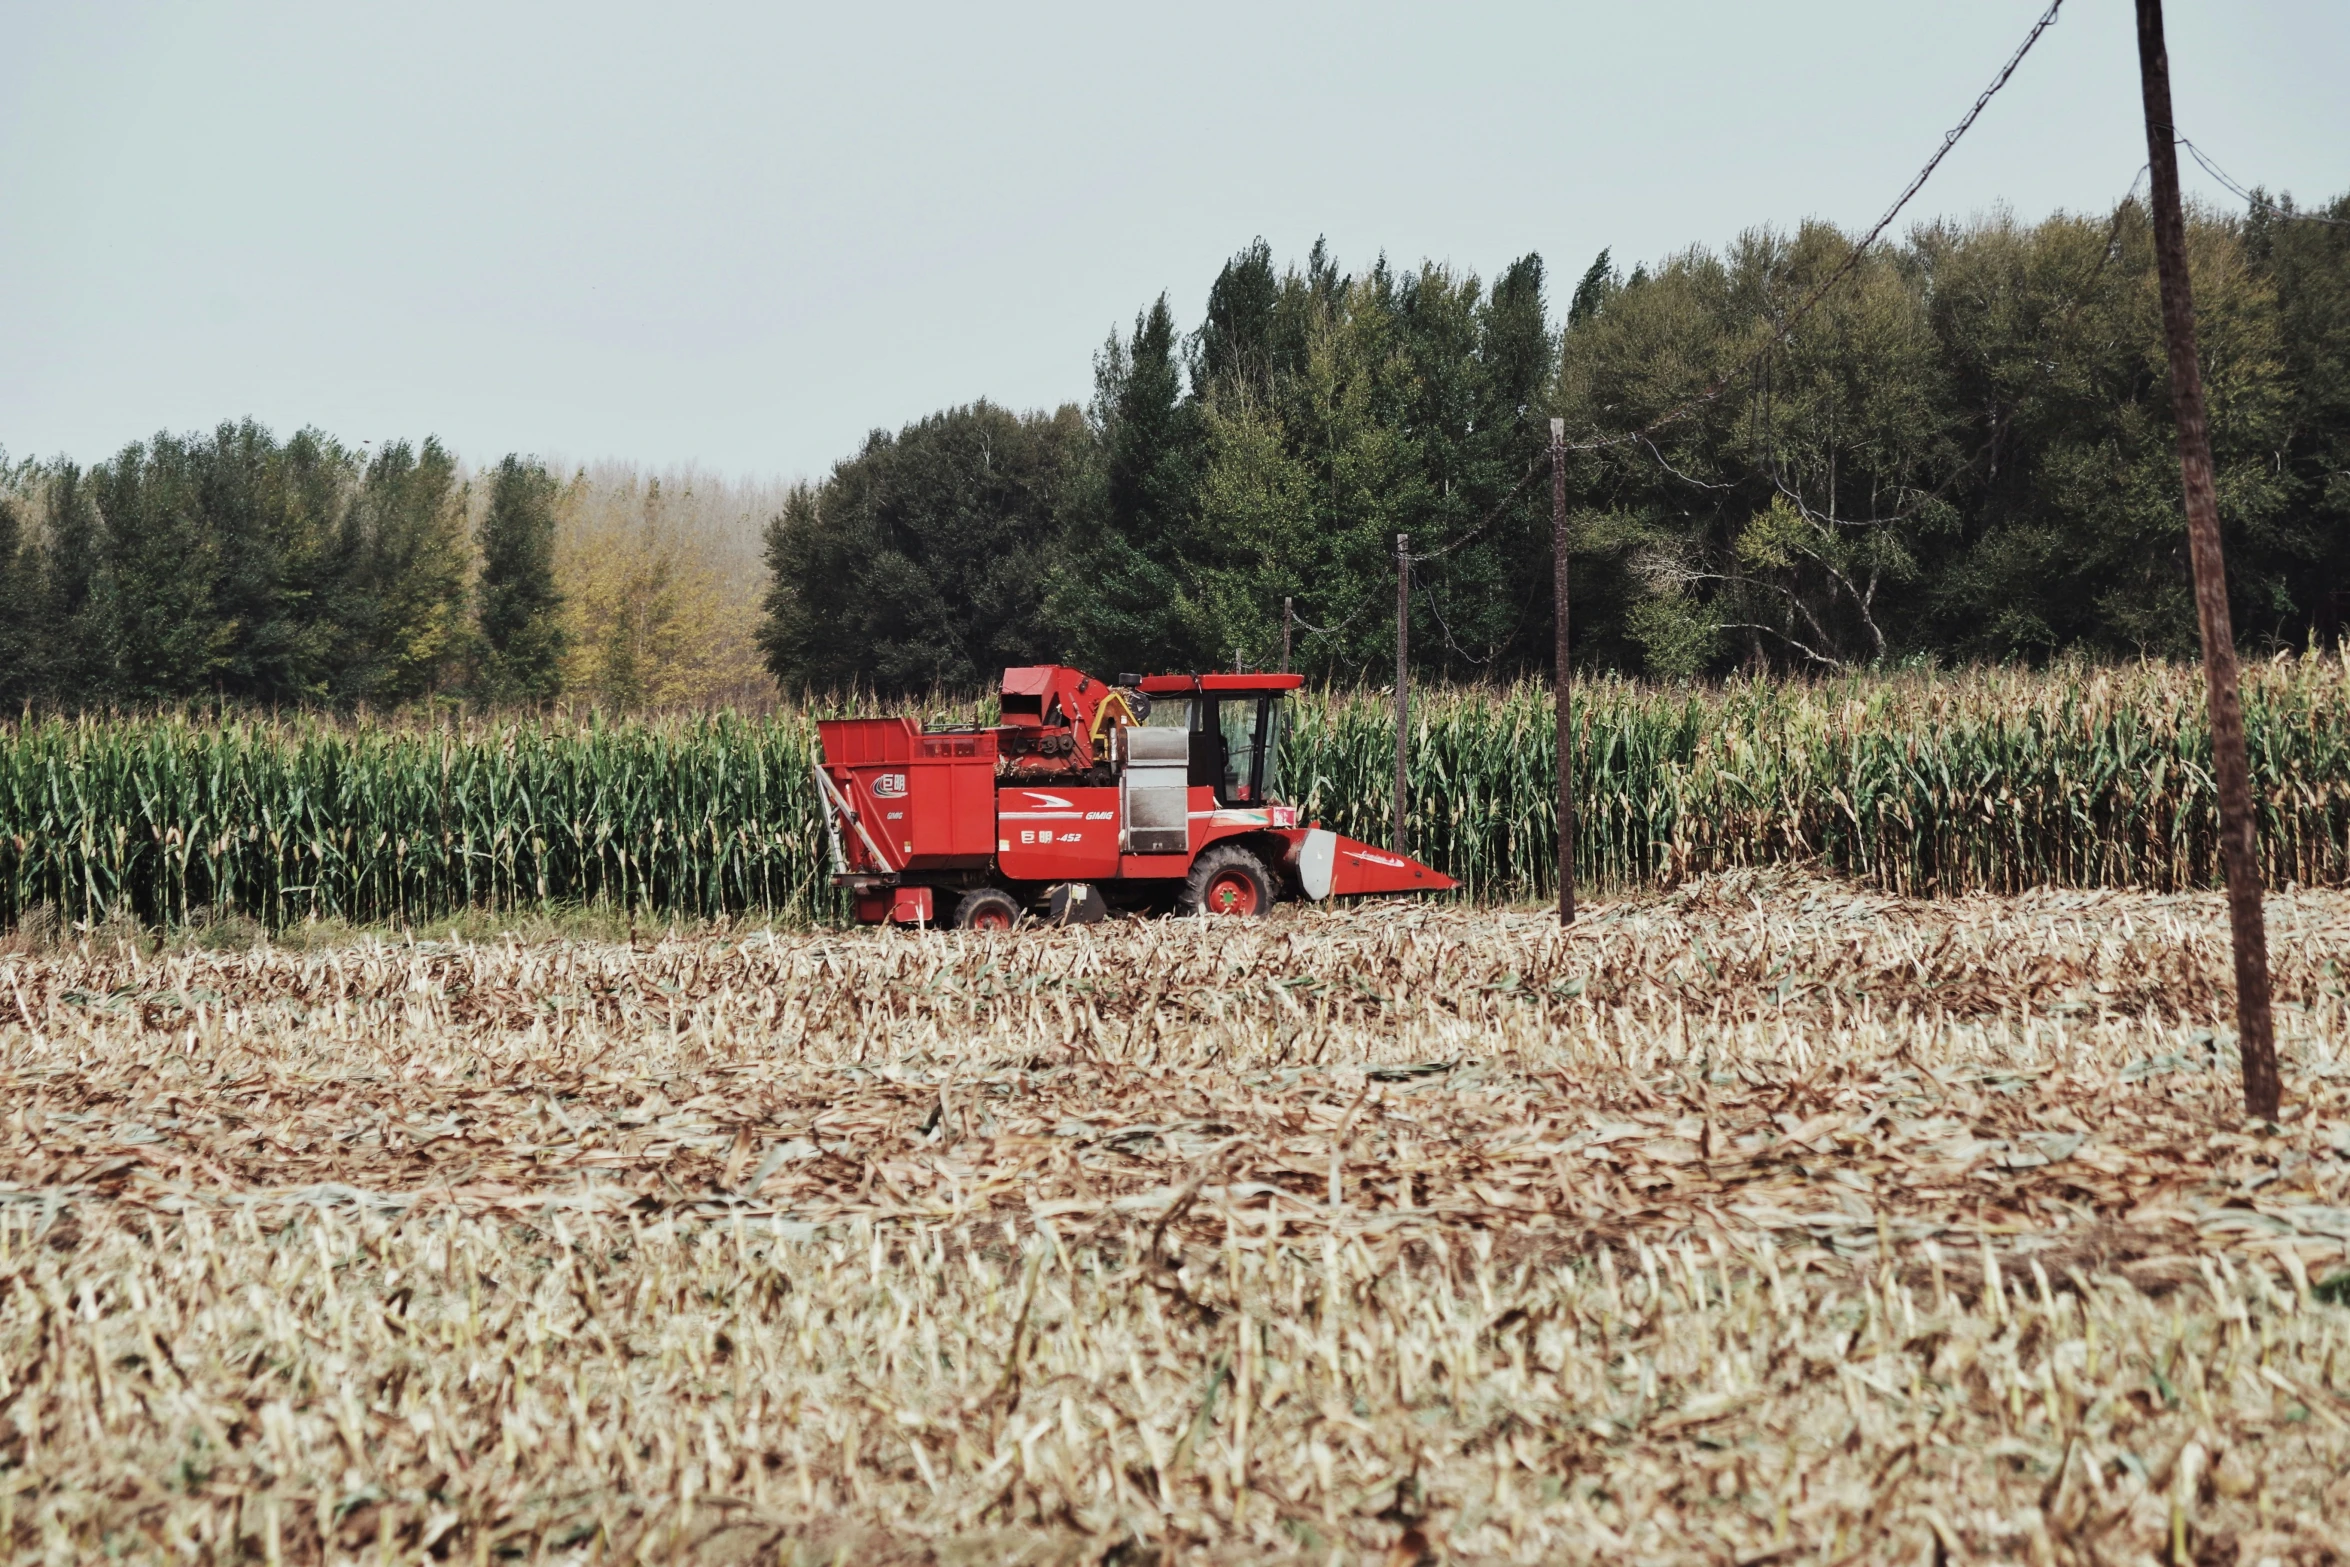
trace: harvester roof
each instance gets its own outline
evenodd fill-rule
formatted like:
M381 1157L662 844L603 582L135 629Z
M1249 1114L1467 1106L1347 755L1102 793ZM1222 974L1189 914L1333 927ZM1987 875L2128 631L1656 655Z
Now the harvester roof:
M1293 673L1208 673L1204 674L1164 674L1146 675L1139 681L1139 690L1150 696L1175 696L1193 693L1291 691L1303 686L1304 676Z

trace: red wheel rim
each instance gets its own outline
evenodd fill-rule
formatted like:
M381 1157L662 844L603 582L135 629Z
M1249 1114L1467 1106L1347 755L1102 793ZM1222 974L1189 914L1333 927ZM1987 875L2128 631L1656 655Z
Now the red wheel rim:
M1244 872L1235 870L1220 873L1210 881L1206 894L1206 903L1210 912L1222 915L1247 915L1256 913L1259 906L1259 892L1255 880Z
M1000 907L990 906L975 912L969 923L969 928L981 931L1007 931L1012 928L1013 920L1011 914Z

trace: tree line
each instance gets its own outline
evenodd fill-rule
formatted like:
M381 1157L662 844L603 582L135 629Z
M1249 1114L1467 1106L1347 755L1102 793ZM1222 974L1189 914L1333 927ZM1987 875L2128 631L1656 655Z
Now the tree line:
M60 461L0 499L0 701L62 707L160 704L210 696L266 705L399 704L455 689L487 704L543 703L556 693L566 643L552 567L556 484L541 463L509 455L489 474L478 528L468 528L469 487L439 441L393 442L365 457L310 429L281 442L249 419L200 436L158 435L88 469Z
M1409 536L1413 663L1451 679L1503 679L1547 666L1552 644L1548 421L1566 422L1576 657L1596 667L1688 678L1744 668L1817 671L1896 661L2193 654L2196 636L2149 221L2133 200L2103 216L1929 224L1872 252L1792 331L1788 315L1845 258L1851 240L1822 223L1687 250L1626 274L1603 252L1555 308L1542 259L1521 257L1490 282L1447 265L1342 267L1324 246L1283 267L1260 239L1221 267L1197 324L1179 327L1163 294L1101 347L1086 404L1022 413L983 400L872 434L820 481L777 488L607 466L561 478L519 454L473 473L435 439L353 449L314 429L280 440L252 420L135 443L98 464L0 462L0 707L142 706L204 698L283 706L589 701L620 708L762 702L783 691L974 689L1005 664L1060 658L1103 673L1278 663L1346 682L1393 668L1396 535ZM2334 643L2350 610L2350 196L2311 214L2262 198L2247 216L2194 213L2189 231L2236 624L2249 647Z
M1277 663L1290 601L1293 668L1346 681L1393 668L1396 534L1409 535L1414 665L1451 678L1501 678L1546 666L1552 645L1550 494L1543 474L1550 418L1566 421L1576 657L1594 665L1678 678L1750 669L1822 670L1901 660L2041 659L2056 654L2192 656L2196 634L2149 220L2129 200L2105 216L1929 224L1876 249L1792 332L1788 315L1848 254L1852 240L1824 223L1685 251L1625 275L1603 252L1553 319L1541 258L1514 261L1491 284L1445 265L1346 271L1318 244L1302 265L1279 268L1261 240L1221 268L1197 326L1179 331L1163 295L1099 351L1090 403L1023 415L982 400L873 435L820 482L796 488L769 528L763 652L784 688L971 686L1005 663L1058 657L1104 672ZM2248 217L2195 213L2190 237L2236 624L2251 647L2334 642L2350 603L2350 196L2310 215L2262 199ZM1663 419L1750 361L1719 394Z
M618 463L578 469L559 481L540 460L513 454L477 475L435 439L352 449L313 429L281 441L250 419L200 435L160 435L94 465L0 461L0 709L139 708L205 699L256 705L396 708L430 702L525 708L560 699L627 708L763 703L774 695L754 645L758 527L782 502L781 486L735 485L690 471L648 475Z

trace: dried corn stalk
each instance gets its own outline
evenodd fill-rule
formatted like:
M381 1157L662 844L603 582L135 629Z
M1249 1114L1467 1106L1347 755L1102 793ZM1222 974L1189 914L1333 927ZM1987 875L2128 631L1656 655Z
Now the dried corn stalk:
M2275 1136L2226 1131L2226 933L2217 897L2055 893L1921 905L1781 875L1711 878L1668 897L1599 906L1568 936L1544 916L1395 906L1264 922L1131 924L1007 937L719 932L651 945L363 943L321 951L149 956L91 945L0 960L0 1536L22 1560L1295 1560L2035 1560L2320 1560L2350 1494L2350 1316L2334 1286L2350 1231L2348 897L2288 894L2271 911L2291 1103L2309 1107Z

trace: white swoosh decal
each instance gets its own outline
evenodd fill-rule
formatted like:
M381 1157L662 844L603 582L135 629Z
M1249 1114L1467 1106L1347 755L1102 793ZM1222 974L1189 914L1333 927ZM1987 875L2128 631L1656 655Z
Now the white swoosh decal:
M1027 794L1030 800L1040 806L1065 810L1073 808L1072 802L1053 794L1031 791L1022 791Z

